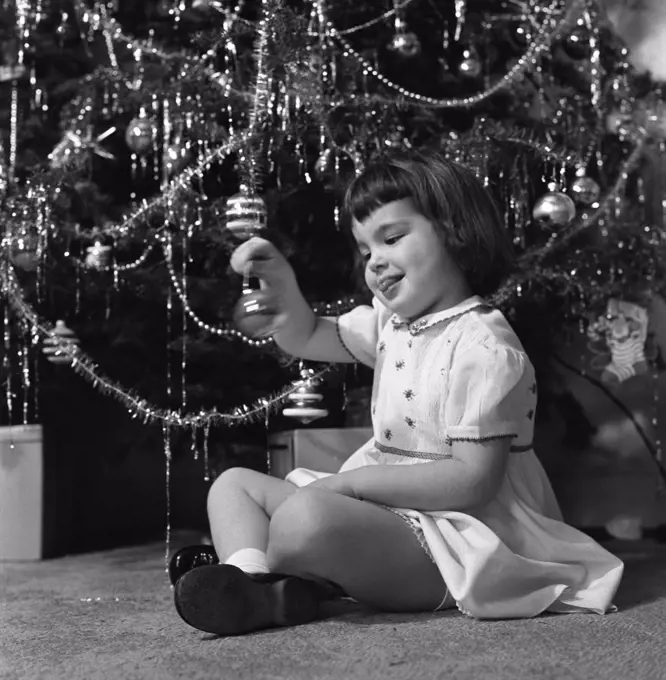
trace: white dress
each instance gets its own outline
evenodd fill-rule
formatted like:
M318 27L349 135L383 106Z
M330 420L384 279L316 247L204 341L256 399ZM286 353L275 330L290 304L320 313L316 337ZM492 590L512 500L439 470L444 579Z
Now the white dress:
M511 436L512 444L505 477L497 496L483 508L468 512L442 510L424 512L402 507L398 510L418 522L430 552L461 612L482 619L529 617L548 611L561 613L587 610L601 614L613 609L612 600L622 577L623 563L583 533L565 524L549 481L531 446L537 397L534 370L514 331L499 310L489 308L480 297L472 297L455 307L425 317L409 325L374 298L372 307L362 305L339 318L340 339L360 362L375 368L372 398L373 438L348 458L340 471L371 465L412 465L451 457L451 443L457 440L480 440ZM298 468L286 476L299 487L327 474Z

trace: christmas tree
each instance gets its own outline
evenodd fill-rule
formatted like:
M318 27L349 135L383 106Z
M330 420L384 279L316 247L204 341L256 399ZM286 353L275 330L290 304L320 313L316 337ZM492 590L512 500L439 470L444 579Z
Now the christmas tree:
M600 379L610 385L655 368L656 353L648 341L648 308L664 284L664 240L661 185L666 119L661 87L632 63L632 53L613 28L620 10L586 1L395 0L391 3L309 0L159 0L145 3L17 0L2 9L0 88L4 154L0 166L2 192L5 404L9 419L29 418L36 385L49 377L48 368L35 377L43 347L140 420L200 440L220 426L267 422L303 386L329 392L329 411L339 414L345 389L368 382L367 374L298 364L281 355L268 338L252 338L233 323L242 283L228 268L229 254L240 238L234 217L252 214L290 258L306 296L321 313L335 315L367 299L339 210L343 188L374 154L405 146L435 146L476 171L500 204L519 256L519 268L494 299L517 329L544 383L542 399L547 399L556 349L582 333L604 356ZM79 341L69 341L55 321L64 319ZM326 380L322 385L298 373L302 368ZM630 351L623 344L626 329L633 337Z

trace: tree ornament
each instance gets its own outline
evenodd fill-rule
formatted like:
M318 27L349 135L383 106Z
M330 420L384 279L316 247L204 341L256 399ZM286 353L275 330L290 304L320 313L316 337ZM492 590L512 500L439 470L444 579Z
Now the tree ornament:
M260 233L267 226L267 211L265 202L260 196L251 194L248 188L242 187L241 192L232 196L227 200L224 211L226 223L226 229L238 240L244 241Z
M163 170L167 177L169 177L180 172L191 160L191 150L188 143L180 139L175 139L163 148Z
M618 135L623 140L635 137L638 130L638 127L635 122L631 113L616 109L609 112L606 117L606 128L609 133Z
M589 326L587 334L592 341L605 340L607 347L610 352L610 362L603 367L601 378L604 383L618 383L636 375L645 374L647 370L647 364L645 354L645 346L648 332L649 318L647 310L637 304L616 299L609 299L607 305L605 314L598 317L596 321ZM592 352L599 353L592 345Z
M312 369L304 368L301 364L300 373L300 379L294 382L296 389L287 396L288 400L292 402L292 405L284 408L282 412L284 416L298 419L302 423L306 424L316 419L324 417L328 415L328 410L317 406L323 400L323 396L317 390L322 381L315 377L315 371Z
M72 330L66 326L65 322L61 320L57 320L51 335L44 339L42 352L46 357L49 362L56 364L71 364L74 360L60 348L63 346L73 348L77 346L79 341Z
M89 160L89 154L94 154L102 158L110 160L115 160L115 156L103 148L100 143L108 138L116 131L116 127L112 127L94 138L91 136L86 138L78 131L70 130L66 131L61 141L57 144L49 155L50 165L53 168L66 168Z
M532 212L533 218L540 223L550 228L566 226L572 222L576 214L576 209L573 200L565 194L558 191L550 191L539 198L536 202Z
M111 263L112 246L108 245L105 245L100 241L96 241L93 245L86 248L85 266L89 268L102 270L108 268Z
M148 117L144 109L141 109L139 116L131 120L125 132L125 139L128 146L132 152L141 155L145 154L150 150L157 135L157 130L155 121Z
M520 22L513 22L509 30L510 39L514 46L521 49L528 45L532 41L533 31L530 21L522 21Z
M470 45L463 50L461 61L458 68L460 75L469 78L477 78L482 72L482 62L478 53L474 47Z
M329 147L322 152L315 164L314 173L318 180L323 184L326 189L333 189L346 186L353 177L361 172L363 167L363 159L356 150L348 151L339 147Z
M233 310L233 320L237 328L245 335L253 339L267 338L273 335L277 329L275 324L278 308L274 298L267 291L252 289L249 285L249 278L245 276L240 297Z
M581 18L573 30L564 38L563 45L564 50L570 58L577 60L582 59L588 56L590 52L590 37L589 32L585 24L585 20Z
M395 24L395 34L388 46L388 49L397 53L404 57L411 58L417 56L421 50L421 45L419 40L415 33L407 30L407 25L403 18L396 15Z
M9 167L7 164L4 152L4 148L1 139L0 142L0 203L9 189L10 175Z
M601 190L597 182L592 178L586 175L584 169L580 169L577 173L570 187L569 192L575 202L583 205L588 206L596 202L599 198Z
M192 4L192 8L197 11L205 12L214 11L222 13L226 13L226 9L224 3L220 0L193 0Z

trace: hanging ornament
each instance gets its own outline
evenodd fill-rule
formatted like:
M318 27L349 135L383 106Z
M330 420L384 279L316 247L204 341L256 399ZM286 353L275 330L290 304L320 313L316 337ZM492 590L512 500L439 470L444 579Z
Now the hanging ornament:
M73 359L60 348L63 346L74 348L78 345L79 341L72 330L66 326L65 322L61 320L57 320L51 335L44 339L42 350L48 361L55 364L71 364Z
M220 0L193 0L192 4L192 8L197 11L205 12L214 11L222 13L226 13L226 9L224 3Z
M141 109L139 116L133 119L129 124L126 130L125 137L126 142L131 151L137 154L142 155L146 153L151 149L157 134L156 122L147 116L145 109Z
M649 317L646 309L634 303L610 298L607 304L606 313L589 326L587 333L591 341L605 340L610 354L610 361L603 366L601 378L604 383L617 383L622 382L636 375L645 374L647 370L645 351L649 322ZM592 352L599 353L591 345Z
M85 266L89 268L102 270L108 268L111 263L112 246L103 244L101 241L96 241L93 245L86 248Z
M0 65L0 83L18 80L25 76L27 72L25 65L21 64L14 64L10 65Z
M532 41L533 31L531 23L528 21L521 21L519 22L512 22L509 31L510 40L514 47L519 49L523 49Z
M421 50L421 45L419 40L415 33L407 30L407 25L403 18L396 14L395 25L395 33L391 41L388 46L388 49L405 57L410 58L417 56Z
M328 410L317 406L323 399L322 394L318 392L318 388L321 383L319 379L315 377L315 371L312 369L304 368L301 363L300 374L300 379L294 382L296 389L288 395L288 399L292 404L291 406L284 408L282 412L284 416L294 418L305 424L328 415Z
M574 28L565 38L563 42L563 46L564 50L570 58L577 60L585 58L590 54L590 35L584 19L580 18Z
M116 127L111 127L101 134L93 138L92 136L85 138L80 132L71 130L66 131L62 139L54 148L48 157L52 168L64 168L88 161L90 153L109 160L115 160L115 156L102 147L100 143L108 138L116 131Z
M550 228L562 227L571 223L575 217L576 213L575 205L572 199L565 194L558 191L550 191L539 198L536 202L532 212L533 218L541 224Z
M241 192L232 196L227 200L224 211L226 223L226 229L238 240L246 240L259 234L267 225L267 214L266 205L263 199L256 195L252 195L247 188L242 187Z
M192 157L190 148L188 143L181 139L175 139L163 148L163 167L165 174L169 177L180 172L190 161Z
M329 147L323 151L315 163L314 174L327 190L336 189L346 186L353 177L361 172L363 167L363 160L359 153L355 150L349 151L339 147Z
M575 178L570 186L569 193L575 202L583 205L588 206L596 202L599 198L601 190L597 182L592 178L586 175L584 167L577 170Z
M470 45L462 51L462 57L458 69L461 76L474 79L480 76L482 72L482 61L477 51L474 46Z
M233 310L233 320L237 328L245 335L253 339L267 338L273 335L277 329L275 324L278 311L276 302L272 295L264 290L252 289L249 284L249 277L245 275L242 286L241 295Z
M638 131L638 127L635 122L631 113L618 109L614 109L609 112L606 117L606 129L609 133L618 135L621 140L630 139L636 136Z

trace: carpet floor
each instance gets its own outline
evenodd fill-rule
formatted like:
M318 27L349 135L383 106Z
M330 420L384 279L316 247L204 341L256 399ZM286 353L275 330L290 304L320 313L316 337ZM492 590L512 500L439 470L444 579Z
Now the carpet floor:
M190 680L381 680L501 680L564 679L643 680L666 679L666 545L646 542L608 545L626 562L625 578L615 601L621 611L603 617L589 614L543 616L535 619L483 622L468 619L456 611L433 614L377 614L347 602L332 603L324 620L291 629L277 629L234 638L217 638L189 628L176 614L164 567L164 544L153 544L32 563L0 563L0 677L4 680L167 680L183 678ZM186 536L174 536L173 550L188 543Z

